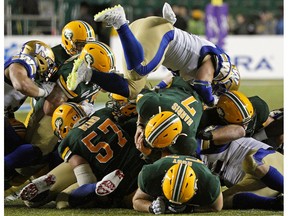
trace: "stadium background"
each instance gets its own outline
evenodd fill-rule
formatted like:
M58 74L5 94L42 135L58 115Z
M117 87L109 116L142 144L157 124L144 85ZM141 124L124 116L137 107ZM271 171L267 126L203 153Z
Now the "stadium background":
M128 18L131 22L136 19L150 15L161 15L161 10L164 2L185 6L188 10L197 9L204 11L207 5L212 2L209 0L183 0L179 1L173 0L117 0L113 1L107 0L86 0L88 6L88 11L80 16L81 8L84 2L73 0L4 0L4 49L5 59L18 51L21 45L28 40L35 39L39 39L52 46L61 43L61 30L64 25L71 20L83 17L93 19L93 15L105 8L117 4L121 4L125 9ZM273 34L246 34L236 35L229 31L224 43L223 48L227 52L238 67L241 75L241 85L240 90L249 96L258 95L264 99L268 104L270 109L276 109L284 106L284 93L283 89L284 79L283 71L284 65L283 57L284 51L284 36ZM284 4L283 0L224 0L224 3L228 5L229 11L229 17L235 18L239 13L248 18L251 23L261 12L269 10L277 18L281 16L281 12L279 9ZM121 70L121 62L122 48L118 37L115 31L111 28L106 28L100 23L92 23L95 30L100 40L110 45L116 56L117 67ZM5 208L5 215L28 215L30 210L25 209L21 213L21 204L6 203ZM160 69L151 75L149 81L152 85L158 82L168 72L163 68ZM271 215L271 212L255 212L231 211L231 215L236 213L236 215ZM23 121L29 109L28 100L16 114ZM107 99L107 93L101 93L97 99L95 106L102 107ZM123 212L121 211L114 214L133 214L133 212ZM53 215L48 209L48 213L43 212L43 215ZM16 205L19 209L12 209ZM99 211L100 215L106 213ZM38 215L36 210L34 215ZM273 215L278 215L278 213L273 213ZM85 215L84 211L81 215Z

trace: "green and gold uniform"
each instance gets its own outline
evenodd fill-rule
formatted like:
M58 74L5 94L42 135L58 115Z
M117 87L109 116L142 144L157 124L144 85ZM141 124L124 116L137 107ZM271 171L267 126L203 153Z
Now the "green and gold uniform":
M162 187L162 181L165 175L169 168L175 164L180 163L184 163L189 165L194 171L196 175L197 183L197 189L196 193L191 200L189 200L186 204L194 205L199 206L203 206L212 204L218 197L221 192L220 187L220 181L218 177L212 174L210 170L199 160L193 157L180 155L171 155L165 157L158 160L152 164L146 165L144 166L139 174L138 179L138 185L141 190L145 193L155 198L159 196L163 196Z
M117 169L123 170L124 178L115 191L113 192L114 196L120 197L131 193L137 189L137 177L142 167L146 162L140 158L140 153L136 148L132 138L128 135L114 119L111 108L104 108L95 112L88 120L71 130L68 134L61 142L58 147L59 153L66 162L70 157L75 154L80 156L87 160L91 167L97 179L100 180L109 173Z
M172 82L170 86L164 89L150 90L143 89L138 97L137 104L137 111L146 124L152 116L158 113L160 108L162 112L163 111L171 111L175 113L179 116L182 121L182 132L188 136L183 135L179 136L175 144L168 147L172 154L192 155L195 151L197 147L197 143L195 138L200 119L203 112L203 108L202 103L198 94L194 91L192 87L180 77L174 77Z

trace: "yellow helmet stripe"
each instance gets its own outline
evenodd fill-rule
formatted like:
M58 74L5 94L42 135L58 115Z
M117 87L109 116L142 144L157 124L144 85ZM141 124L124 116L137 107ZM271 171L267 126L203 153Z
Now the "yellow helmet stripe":
M183 163L179 164L178 172L177 172L174 186L173 191L172 197L172 201L177 202L179 202L181 197L179 196L181 196L182 186L185 179L185 174L188 167L188 165L186 164L181 164Z
M105 44L99 41L97 41L96 44L97 44L101 47L107 52L107 56L109 57L111 64L111 66L114 66L115 64L114 54L112 53L110 48Z
M152 144L163 131L164 131L171 125L176 121L178 120L178 116L175 114L174 114L165 120L153 131L151 133L147 138L148 143Z
M250 118L249 112L248 111L245 107L242 102L234 93L230 92L226 92L226 96L236 105L242 116L244 120L248 118Z

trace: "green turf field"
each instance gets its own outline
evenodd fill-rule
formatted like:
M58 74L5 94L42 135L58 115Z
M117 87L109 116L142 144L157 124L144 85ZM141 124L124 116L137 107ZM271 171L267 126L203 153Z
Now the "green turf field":
M10 216L29 216L33 215L38 216L64 216L68 215L71 216L102 215L112 216L119 215L141 215L145 213L136 212L132 210L115 209L111 210L91 209L58 210L54 209L53 202L47 205L38 209L30 209L26 207L22 202L18 201L14 201L10 202L4 202L4 211L5 215ZM282 107L284 106L283 80L255 81L254 79L253 81L243 80L241 84L240 90L248 96L258 95L262 98L268 103L270 110ZM266 216L270 216L283 215L283 211L277 212L270 211L248 210L224 210L217 213L199 213L195 215L199 215L236 216L257 216L261 215ZM16 114L17 118L23 121L27 113L27 112L18 111ZM107 93L103 94L101 93L99 96L97 101L103 103L107 100ZM150 84L154 84L158 82L155 81Z

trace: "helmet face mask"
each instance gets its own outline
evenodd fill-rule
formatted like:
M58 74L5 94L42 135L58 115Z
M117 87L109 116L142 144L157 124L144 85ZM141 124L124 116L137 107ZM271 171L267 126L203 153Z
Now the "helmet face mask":
M28 55L33 56L37 66L37 72L35 75L35 79L41 81L48 81L50 77L52 77L55 72L56 72L55 61L55 57L53 52L51 48L46 44L40 41L34 40L26 42L23 46L21 50L20 55Z
M122 119L124 120L130 117L137 116L136 105L137 104L133 103L126 98L120 95L112 93L110 93L109 96L110 100L106 102L106 107L113 109L113 114L117 121Z
M82 108L81 105L75 103L69 102L71 103L64 103L57 107L53 113L51 122L54 133L58 138L63 139L65 138L70 130L81 122L81 120L86 119L87 115Z
M83 48L87 42L97 41L96 40L96 36L94 31L91 25L84 21L78 20L74 20L65 25L63 29L62 30L62 45L63 47L70 56L72 56L80 53Z
M145 137L145 141L153 148L164 148L171 145L175 144L175 143L177 139L181 135L182 129L182 122L180 118L174 113L170 111L163 111L151 117L147 124L146 125L144 133Z
M197 188L197 181L196 175L194 171L191 167L186 164L180 163L179 163L170 167L168 171L166 173L163 179L162 184L162 190L166 199L170 202L174 204L180 205L187 202L196 194Z
M217 104L217 111L220 117L225 121L230 124L236 124L241 125L245 127L249 124L249 122L253 120L255 113L253 106L249 99L242 93L238 91L229 91L227 92L226 92L221 95Z

